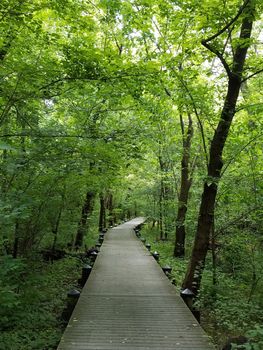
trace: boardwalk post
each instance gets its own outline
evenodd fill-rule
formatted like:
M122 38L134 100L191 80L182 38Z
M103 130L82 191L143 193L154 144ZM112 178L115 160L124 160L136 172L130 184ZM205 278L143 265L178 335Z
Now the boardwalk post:
M152 244L146 243L145 247L150 251L151 247L151 245Z
M159 261L159 253L156 251L155 250L152 254L152 255L156 261Z
M139 238L141 235L138 228L134 228L136 229L134 230L137 237Z
M172 269L173 268L167 265L163 267L162 268L163 272L167 275L166 276L170 277L169 276L171 273Z
M80 285L83 287L85 284L91 272L92 268L91 266L87 264L88 265L84 265L82 269L82 276L80 280Z
M77 302L80 296L80 292L78 290L74 289L72 290L70 290L67 294L67 305L62 314L62 317L63 321L68 322L74 309Z
M102 244L104 240L104 234L100 234L99 237L98 241L100 241L98 242Z
M96 243L95 247L98 252L100 251L101 245L100 243Z
M95 251L94 251L90 254L90 258L93 263L94 263L97 257L98 253Z
M193 303L193 299L195 295L191 290L187 288L187 289L182 290L180 294L185 303L188 307L190 309L192 309Z
M193 303L195 295L191 290L187 288L187 289L182 290L180 294L185 303L191 311L194 316L199 323L200 323L200 311L196 310L193 306Z

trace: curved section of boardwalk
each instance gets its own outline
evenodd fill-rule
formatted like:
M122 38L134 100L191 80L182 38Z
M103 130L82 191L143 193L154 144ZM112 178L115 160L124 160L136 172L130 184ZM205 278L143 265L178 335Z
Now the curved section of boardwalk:
M117 350L121 349L130 350L162 349L167 350L210 350L215 348L209 342L208 338L161 269L146 249L133 233L132 228L142 222L143 218L137 218L115 228L111 230L106 234L104 242L91 274L85 286L82 291L81 296L59 345L57 350Z

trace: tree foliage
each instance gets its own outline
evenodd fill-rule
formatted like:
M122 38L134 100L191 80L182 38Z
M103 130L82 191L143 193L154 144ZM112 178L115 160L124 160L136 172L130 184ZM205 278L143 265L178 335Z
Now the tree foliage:
M262 343L261 330L256 326L263 318L259 311L256 320L244 305L249 302L256 311L262 306L262 195L262 68L262 4L257 0L198 1L192 0L150 0L94 1L61 0L3 1L0 5L0 189L0 250L3 268L1 272L1 328L16 323L18 331L12 335L18 345L21 336L19 318L24 315L29 283L37 278L29 273L29 267L41 251L60 249L70 254L73 249L90 248L94 243L93 237L96 231L137 215L146 215L150 220L155 244L163 249L166 261L178 267L179 275L174 277L177 283L195 289L200 307L211 316L205 326L212 333L235 334L249 330L252 338ZM185 255L185 260L173 258L176 231L184 225L179 257ZM199 213L203 190L213 189L213 203L208 207L204 193L202 209ZM200 218L206 216L208 223L203 246L198 246L204 236L200 229ZM34 333L24 348L42 348L33 342ZM193 264L193 258L201 252L203 256ZM192 268L186 273L188 260L192 260ZM229 95L230 89L234 90L234 102ZM49 280L49 267L43 269ZM234 289L242 290L240 299ZM241 314L233 320L238 309ZM13 312L15 307L18 311L17 318ZM196 266L200 274L196 280ZM51 332L50 338L58 336ZM194 240L196 226L198 234ZM65 261L65 269L70 268Z

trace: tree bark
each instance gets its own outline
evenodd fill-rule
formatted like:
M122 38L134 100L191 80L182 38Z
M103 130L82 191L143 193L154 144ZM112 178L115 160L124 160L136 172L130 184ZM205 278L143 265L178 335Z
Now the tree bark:
M108 194L107 203L107 208L109 212L109 217L108 222L109 226L113 226L114 225L114 221L113 204L113 197L112 193L110 193Z
M53 235L54 235L53 237L52 252L54 252L56 247L57 239L58 235L58 231L61 218L62 212L62 207L60 207L59 212L57 217L55 226L52 231Z
M189 288L197 295L200 288L202 273L205 265L205 261L208 250L211 231L213 226L215 203L223 163L222 156L224 147L235 112L236 105L240 90L243 70L252 29L254 8L250 0L247 5L244 13L239 37L240 43L234 51L232 69L228 68L228 87L220 119L210 146L208 171L206 180L204 184L195 239L191 257L183 284L183 288Z
M21 220L18 218L16 218L15 227L14 238L13 249L13 253L12 255L15 260L19 256L17 255L24 253L24 251L21 246L20 248L21 234ZM25 169L26 159L27 159L25 143L25 138L23 135L20 140L21 149L21 157L19 163L21 172L24 173ZM24 121L20 121L21 125L22 133L25 129L25 125ZM19 120L19 115L17 109L17 120Z
M85 201L82 208L81 218L79 222L77 231L74 245L75 249L79 249L82 246L85 233L85 232L87 228L87 222L91 215L93 211L94 207L94 201L96 193L93 191L88 191L86 195Z
M163 240L164 236L164 230L163 223L164 220L163 215L163 199L164 201L163 194L164 190L163 189L163 179L161 179L160 187L159 202L159 223L160 239Z
M63 211L65 195L65 189L64 192L62 194L61 203L59 208L58 215L57 215L54 228L52 230L53 236L54 234L53 238L52 253L54 253L56 248L57 241L58 235L59 227L61 220L62 213Z
M161 176L160 184L159 203L159 221L160 239L163 240L167 240L168 236L167 227L168 227L167 218L168 203L169 195L170 191L168 183L168 179L167 174L169 169L169 165L168 161L166 161L162 155L162 152L160 148L159 153L159 158L158 156L159 161Z
M16 220L15 227L14 237L13 250L12 255L15 260L18 256L19 242L19 229L20 229L18 220Z
M105 198L103 194L104 193L100 193L100 204L99 221L99 231L102 232L105 227L106 229L106 213L105 202Z
M185 235L186 237L185 223L189 194L192 182L192 178L190 170L190 156L191 142L193 135L193 125L192 120L190 115L188 115L188 126L186 136L184 130L184 125L182 115L180 115L180 119L182 131L183 143L183 152L181 164L181 183L180 188L178 209L176 221L176 237L174 251L174 257L184 257L185 253Z

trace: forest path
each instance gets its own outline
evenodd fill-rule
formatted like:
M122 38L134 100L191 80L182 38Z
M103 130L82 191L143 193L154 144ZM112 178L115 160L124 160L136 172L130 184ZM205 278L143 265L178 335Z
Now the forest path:
M108 231L105 235L105 239L88 280L82 291L81 295L59 345L57 350L117 350L121 349L130 350L162 349L167 350L205 350L214 349L206 335L180 297L158 264L134 233L133 228L143 222L143 218L137 218Z

